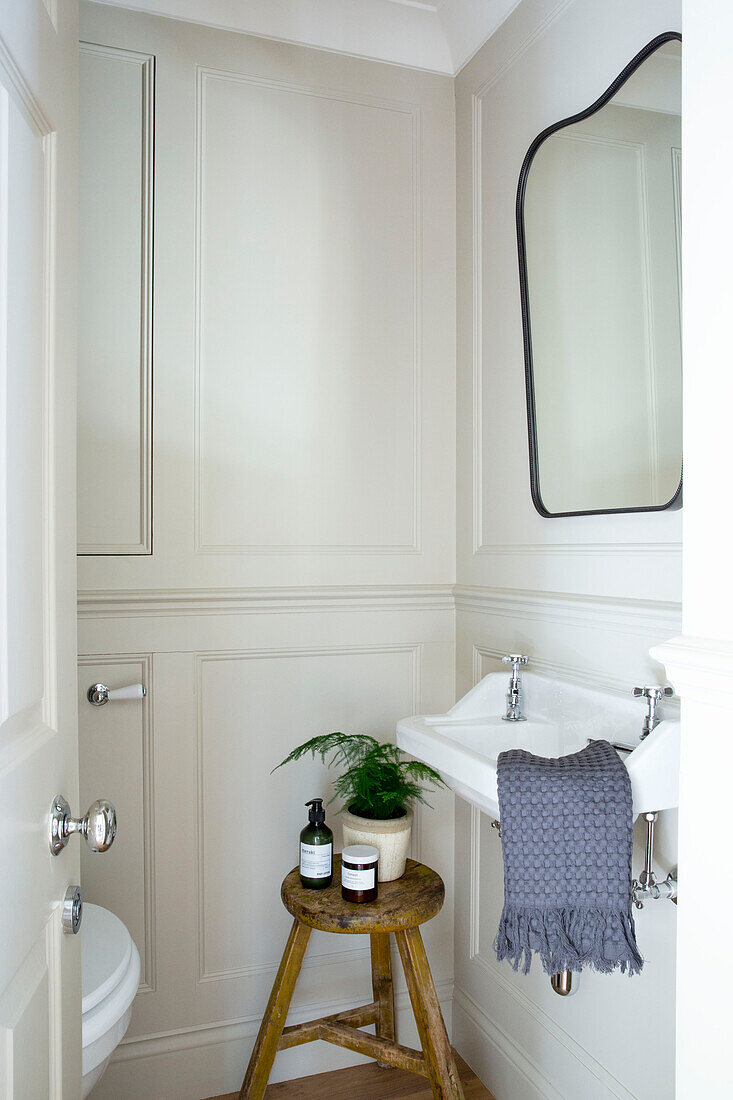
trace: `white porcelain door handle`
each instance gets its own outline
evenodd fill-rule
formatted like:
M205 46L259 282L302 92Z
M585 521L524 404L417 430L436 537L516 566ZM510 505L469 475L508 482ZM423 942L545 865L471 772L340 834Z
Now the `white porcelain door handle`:
M102 683L98 683L90 686L87 692L87 699L93 706L100 706L105 704L109 701L115 701L141 699L147 695L147 688L141 683L132 684L113 689Z

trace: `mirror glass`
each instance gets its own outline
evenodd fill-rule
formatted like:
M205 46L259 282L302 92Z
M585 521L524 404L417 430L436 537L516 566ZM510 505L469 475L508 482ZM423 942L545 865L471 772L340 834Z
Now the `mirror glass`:
M630 64L609 89L590 109L547 129L533 143L523 165L516 207L524 326L532 493L536 508L546 516L663 509L679 504L682 462L682 434L680 174L680 85L681 45L677 34L656 38Z

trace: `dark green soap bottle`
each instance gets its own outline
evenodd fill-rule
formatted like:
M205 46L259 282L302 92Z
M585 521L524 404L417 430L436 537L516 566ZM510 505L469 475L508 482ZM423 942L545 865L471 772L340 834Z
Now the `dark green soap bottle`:
M325 814L322 798L314 798L305 804L309 809L309 822L300 834L300 875L302 886L311 889L322 889L331 885L333 872L333 834L325 824Z

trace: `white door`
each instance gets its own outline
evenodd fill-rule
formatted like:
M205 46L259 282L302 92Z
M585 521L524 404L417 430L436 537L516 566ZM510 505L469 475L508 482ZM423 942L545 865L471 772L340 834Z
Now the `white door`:
M46 1097L79 1098L81 1070L80 937L62 933L61 904L68 886L79 882L79 839L74 837L57 858L48 849L49 808L56 794L64 794L77 813L78 782L75 683L75 310L77 13L75 0L4 0L0 7L0 878L2 888L0 947L0 1096L5 1100L42 1100Z

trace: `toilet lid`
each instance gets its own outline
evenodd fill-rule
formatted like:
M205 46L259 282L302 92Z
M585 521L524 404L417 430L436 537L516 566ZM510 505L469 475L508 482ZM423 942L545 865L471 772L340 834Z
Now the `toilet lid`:
M81 930L82 982L82 1014L88 1012L118 986L127 971L132 953L132 940L126 927L113 913L99 906L84 902Z

